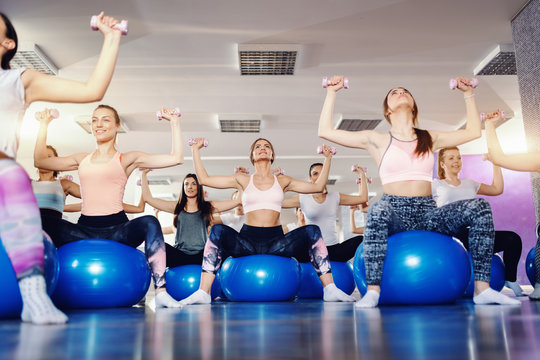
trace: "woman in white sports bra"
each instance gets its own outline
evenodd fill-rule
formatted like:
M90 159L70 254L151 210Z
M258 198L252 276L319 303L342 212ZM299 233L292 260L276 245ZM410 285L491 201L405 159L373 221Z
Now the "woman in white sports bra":
M269 254L287 257L295 257L305 253L309 253L311 261L323 284L324 301L353 301L353 299L337 288L333 282L327 250L318 226L308 225L284 234L280 221L280 214L284 191L292 191L303 193L314 193L322 191L327 181L332 155L328 146L322 146L325 159L321 174L317 182L313 183L304 182L285 175L277 177L271 173L271 165L274 160L274 148L268 140L260 138L253 143L250 150L250 159L255 168L254 174L250 176L241 172L226 176L208 176L200 157L200 149L205 141L200 137L192 147L194 166L201 184L216 188L235 188L243 191L242 204L245 214L245 223L239 233L225 225L214 225L211 229L204 251L200 289L180 303L184 305L211 302L210 290L216 274L223 260L230 255L236 257L257 254Z

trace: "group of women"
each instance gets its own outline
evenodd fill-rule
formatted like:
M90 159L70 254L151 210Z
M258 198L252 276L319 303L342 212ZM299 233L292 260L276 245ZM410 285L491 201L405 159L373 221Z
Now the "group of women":
M170 154L149 154L137 151L120 153L115 146L120 120L115 108L100 104L92 114L92 132L97 144L95 152L59 157L46 145L47 129L54 115L46 109L40 116L40 126L34 153L35 166L48 174L42 181L51 180L58 171L79 170L80 187L62 180L58 195L69 193L82 198L81 215L76 225L46 211L40 214L28 175L14 160L18 146L20 120L27 106L36 101L81 103L98 101L103 97L112 77L118 52L121 34L115 27L118 21L101 13L96 24L105 37L96 67L86 82L71 81L25 69L11 69L9 64L17 49L17 35L9 19L0 12L0 51L2 67L0 74L0 118L3 126L0 136L0 236L17 276L23 301L22 319L36 324L63 323L68 317L55 307L46 293L43 271L42 226L57 246L81 239L95 237L106 238L136 247L143 243L155 286L157 307L179 307L190 304L211 302L210 288L218 270L225 257L258 254L271 254L296 258L311 262L322 282L325 301L354 301L333 284L330 260L345 261L351 259L362 238L356 237L339 244L335 224L337 210L340 205L358 205L367 202L367 181L361 170L359 195L354 196L325 191L333 155L330 146L321 147L325 162L313 164L309 170L309 182L271 172L275 154L271 141L261 138L251 144L249 158L255 169L252 176L240 171L228 176L209 176L199 155L205 139L196 139L192 147L195 174L188 174L184 180L181 199L177 202L155 199L150 192L145 169L142 176L143 200L156 208L174 214L174 224L177 229L176 246L166 246L159 221L153 215L127 220L123 196L127 179L136 168L147 169L163 168L183 163L183 145L179 117L173 109L162 109L163 118L171 123L172 149ZM340 145L367 150L378 165L384 193L380 200L370 205L364 231L364 244L368 290L356 307L377 307L388 236L401 231L423 229L460 237L465 241L472 255L475 278L474 303L520 304L518 300L510 298L489 288L491 255L498 249L511 252L507 235L501 235L498 243L489 205L485 200L475 198L476 193L494 195L501 190L497 179L493 185L469 183L457 179L458 167L450 164L448 159L459 157L455 147L481 136L481 126L473 92L468 79L458 78L458 88L463 92L467 115L466 129L449 132L418 129L418 108L410 92L401 87L390 90L383 100L383 114L392 127L389 133L370 131L351 132L332 128L332 117L336 95L345 83L341 75L330 79L319 123L319 136ZM203 264L200 289L186 299L177 302L166 292L165 267L187 263ZM497 165L521 171L540 171L540 158L535 154L507 156L500 150L493 124L501 114L489 113L486 125L490 159ZM472 195L459 199L450 194L448 203L438 207L432 195L432 173L435 151L449 148L439 157L444 176L438 185L468 186ZM306 225L284 233L280 220L281 207L300 207L306 216ZM238 189L237 197L226 201L206 201L201 186ZM218 213L241 205L241 213L230 219ZM517 284L514 271L507 272L508 285ZM540 299L540 285L536 284L531 298ZM284 200L284 193L289 191L301 194ZM539 270L540 251L536 251L536 265ZM440 193L433 184L434 194Z

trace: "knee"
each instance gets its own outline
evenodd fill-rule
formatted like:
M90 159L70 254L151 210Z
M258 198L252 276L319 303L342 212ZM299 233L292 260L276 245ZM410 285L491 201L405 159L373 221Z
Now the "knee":
M221 224L216 224L211 227L208 238L211 241L215 244L219 242L224 236L225 233L230 229L228 226Z
M312 239L317 240L322 237L322 234L320 229L319 226L312 224L310 224L305 226L306 231Z
M491 207L488 201L482 198L476 198L471 200L474 206L474 209L478 211L482 211L485 210L490 212L491 214Z
M143 221L145 227L149 233L153 233L156 232L161 231L161 225L156 217L150 215L146 215L141 217L138 219L142 219L139 221Z

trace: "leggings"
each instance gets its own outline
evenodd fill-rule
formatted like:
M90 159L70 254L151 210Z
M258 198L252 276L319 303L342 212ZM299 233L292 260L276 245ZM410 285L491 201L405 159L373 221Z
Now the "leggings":
M491 209L488 202L481 198L457 201L437 208L432 196L418 197L403 197L384 194L381 199L370 207L366 221L364 245L367 285L380 285L383 266L387 248L387 236L400 232L411 230L423 230L436 232L451 236L460 232L469 227L469 241L474 271L475 280L489 282L491 266L491 257L493 253L494 231Z
M535 267L535 273L536 277L535 278L535 282L536 284L540 284L540 237L538 237L537 242L535 248L535 255L534 259Z
M101 238L119 242L135 248L145 241L145 254L152 271L155 289L165 288L165 277L166 263L165 244L159 221L153 216L144 216L129 220L123 211L119 213L105 216L89 216L81 215L77 224L52 216L44 216L43 226L45 231L49 234L57 247L74 241L91 238Z
M166 245L166 264L169 268L181 266L186 265L201 265L203 258L203 250L195 254L188 254L168 244L164 244Z
M318 275L320 276L331 272L327 249L324 243L319 227L315 225L305 225L283 235L282 226L270 227L255 227L244 224L239 233L227 225L216 224L211 228L207 242L205 246L202 267L203 272L216 274L223 260L230 256L237 257L258 254L266 254L298 258L308 253L311 261Z
M522 242L521 238L517 233L510 231L495 231L494 247L493 253L503 252L503 259L505 267L505 281L515 282L517 279L517 269L521 255L522 247ZM469 249L468 238L469 229L467 229L461 233L454 235L460 239L467 250Z
M332 245L327 245L328 255L330 261L342 262L346 262L353 258L359 245L363 242L363 235L358 235L342 242L338 244ZM307 252L306 254L300 255L296 258L300 262L305 263L310 261L309 255Z
M44 257L43 253L44 247L39 209L33 192L30 180L25 170L12 159L0 159L0 235L2 243L11 262L18 280L31 275L43 274Z

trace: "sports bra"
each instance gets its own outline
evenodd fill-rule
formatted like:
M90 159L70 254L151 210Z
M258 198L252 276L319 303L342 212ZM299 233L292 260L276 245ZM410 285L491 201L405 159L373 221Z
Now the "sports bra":
M266 190L259 190L253 183L253 176L252 174L248 185L244 190L242 196L242 204L245 214L255 210L266 209L272 210L277 212L281 212L281 207L284 196L283 190L279 184L277 177L273 174L274 180L272 187Z

